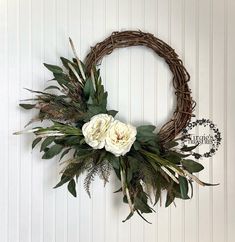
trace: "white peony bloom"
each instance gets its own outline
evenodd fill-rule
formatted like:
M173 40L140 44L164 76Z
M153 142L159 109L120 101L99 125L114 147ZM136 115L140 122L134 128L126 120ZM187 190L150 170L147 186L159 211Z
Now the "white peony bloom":
M95 149L100 149L104 148L105 144L106 135L107 131L109 128L114 119L113 118L111 115L105 114L100 114L93 116L90 121L84 124L82 128L82 132L85 138L85 142L89 145Z
M106 140L105 149L110 152L117 156L125 155L128 151L129 152L136 138L136 134L137 134L136 128L128 124L123 123L117 120L115 120L111 125L109 129L108 130Z

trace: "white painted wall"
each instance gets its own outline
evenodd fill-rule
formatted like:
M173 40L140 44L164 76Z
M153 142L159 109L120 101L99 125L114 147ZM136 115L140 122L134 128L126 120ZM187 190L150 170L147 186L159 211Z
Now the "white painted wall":
M233 154L235 142L235 114L234 110L235 100L235 70L234 66L235 54L235 0L83 0L0 0L0 110L1 118L0 133L1 137L0 154L0 242L76 242L213 242L235 242L235 163ZM83 59L90 46L101 40L114 30L139 29L150 32L172 45L183 60L192 77L190 84L197 104L196 113L199 118L211 118L222 131L223 143L214 159L202 161L206 168L199 177L209 182L219 182L220 186L212 188L195 187L195 194L193 200L187 202L177 201L177 207L172 206L168 209L156 207L157 213L147 217L154 224L148 225L135 216L130 222L121 223L129 208L121 203L121 196L112 193L119 186L113 175L105 189L98 179L93 183L91 199L85 194L81 180L78 185L78 198L74 199L66 192L66 187L55 190L51 189L58 180L59 166L56 160L41 160L39 150L31 152L32 136L14 137L12 133L23 128L33 114L20 110L17 105L20 99L32 97L22 88L42 89L50 76L41 63L59 63L59 56L72 57L67 38L72 37ZM130 48L116 51L102 63L102 75L109 94L109 103L111 107L120 111L119 117L135 124L146 123L163 124L171 114L173 101L170 74L166 65L150 51L142 48Z

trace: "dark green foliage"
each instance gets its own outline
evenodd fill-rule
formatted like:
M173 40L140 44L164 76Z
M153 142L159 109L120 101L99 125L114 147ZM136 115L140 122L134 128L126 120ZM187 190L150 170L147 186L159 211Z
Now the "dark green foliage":
M41 145L41 147L40 151L44 151L55 139L55 138L56 137L53 136L45 138Z
M178 178L180 187L181 197L182 199L186 199L190 198L188 196L188 182L186 178L182 176L178 176L180 177Z
M39 138L34 139L33 143L32 144L32 149L34 149L34 147L43 139L39 137Z
M75 198L77 196L76 189L76 184L74 179L71 179L69 183L68 184L68 190Z
M61 145L56 144L54 145L45 151L44 156L43 154L42 159L50 159L57 155L62 151L64 147Z
M192 150L196 148L199 144L198 144L194 146L188 146L184 145L181 149L181 151L186 152L192 151Z
M36 105L37 104L19 104L19 106L21 106L23 108L27 110L33 109Z
M71 177L70 176L62 175L61 178L60 182L53 188L57 188L61 186L71 180Z
M191 173L199 172L205 168L199 163L195 161L188 159L184 159L182 160L181 161L181 162L185 169L189 171Z
M61 67L60 69L60 67L55 65L51 65L44 63L44 66L50 71L54 73L62 73L63 71Z

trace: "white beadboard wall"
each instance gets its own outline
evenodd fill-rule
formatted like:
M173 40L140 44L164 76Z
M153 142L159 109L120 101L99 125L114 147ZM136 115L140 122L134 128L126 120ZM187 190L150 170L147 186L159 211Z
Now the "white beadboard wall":
M1 118L0 133L1 137L0 154L1 181L0 186L0 242L182 242L235 242L235 163L233 154L235 143L235 94L235 70L234 66L235 54L235 0L229 0L13 0L0 0L0 110ZM194 186L195 190L194 198L188 202L177 201L177 207L172 206L166 209L157 205L155 214L146 216L153 223L149 226L137 216L125 223L121 222L128 213L128 207L122 204L120 195L112 193L120 186L113 175L109 184L104 188L102 182L98 179L92 184L92 199L89 199L83 188L82 179L78 185L78 198L73 198L67 192L65 187L55 190L51 188L58 182L60 166L56 160L41 160L39 150L31 151L32 136L15 137L11 133L22 129L35 112L26 112L18 108L18 101L32 96L22 88L42 89L51 74L43 67L42 62L59 64L59 56L72 57L68 42L69 35L73 40L82 59L84 58L90 47L107 36L114 30L139 29L150 32L172 45L183 60L191 76L190 84L197 107L195 112L198 118L210 118L216 123L222 132L223 143L214 158L202 161L206 169L199 175L202 180L221 184L216 187L202 187ZM119 118L137 125L141 123L152 123L160 127L171 115L173 108L173 91L171 83L171 75L166 64L149 50L142 48L120 49L104 59L101 66L103 79L109 94L109 106L120 111Z

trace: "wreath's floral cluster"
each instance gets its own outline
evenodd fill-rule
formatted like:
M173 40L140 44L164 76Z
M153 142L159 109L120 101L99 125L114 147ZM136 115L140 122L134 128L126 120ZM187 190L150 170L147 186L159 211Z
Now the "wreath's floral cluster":
M135 127L129 124L124 123L114 119L111 115L105 114L99 114L92 117L90 121L84 124L82 128L82 132L85 138L85 142L94 149L101 149L105 148L105 150L111 152L117 157L125 154L130 151L131 147L135 141L136 137L137 131Z

